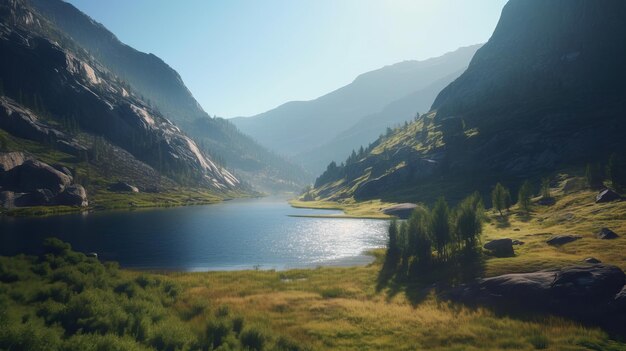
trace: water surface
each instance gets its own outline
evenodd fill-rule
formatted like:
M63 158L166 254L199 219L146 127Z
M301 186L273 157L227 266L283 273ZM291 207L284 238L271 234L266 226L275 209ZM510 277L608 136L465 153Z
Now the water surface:
M130 211L115 211L36 218L14 218L0 217L0 255L13 255L19 253L37 253L41 248L40 244L45 237L54 236L71 243L75 250L86 252L97 252L101 259L118 261L123 267L138 269L157 269L190 271L252 269L280 269L312 267L326 265L351 265L367 263L372 259L364 254L366 250L384 246L385 242L387 222L379 220L292 217L292 215L321 215L341 213L337 211L301 209L291 208L283 198L262 198L258 199L235 200L213 205Z

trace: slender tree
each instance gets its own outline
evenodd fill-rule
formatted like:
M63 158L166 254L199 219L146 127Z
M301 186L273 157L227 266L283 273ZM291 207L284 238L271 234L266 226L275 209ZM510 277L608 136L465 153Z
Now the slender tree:
M422 266L426 266L430 264L432 257L432 246L433 246L431 230L431 220L429 210L423 207L417 207L413 212L408 222L408 233L409 237L408 244L411 255L415 257L417 265Z
M475 247L479 237L482 232L483 215L481 212L482 210L481 201L476 201L476 196L472 195L461 202L456 210L455 223L456 236L466 249L470 249Z
M541 189L541 195L543 199L549 199L553 196L551 196L550 184L550 180L549 178L545 178L542 180Z
M612 187L617 191L623 191L626 186L626 166L621 158L614 152L609 159L606 171L608 179L611 183Z
M521 211L526 212L526 213L530 212L531 204L532 191L532 186L529 181L525 181L518 191L518 205Z
M431 215L431 225L434 242L438 255L439 259L445 261L447 258L447 247L451 239L449 206L443 197L440 197L434 206Z
M391 220L388 230L388 238L386 258L386 262L385 262L388 267L397 267L401 254L399 243L398 232L398 225L396 220Z
M497 183L491 194L492 204L493 209L499 212L500 216L503 216L502 210L506 209L507 205L506 200L506 194L508 190L501 184Z
M603 182L601 168L598 164L593 164L589 163L586 167L585 176L587 185L591 188L597 188L602 186L602 180Z

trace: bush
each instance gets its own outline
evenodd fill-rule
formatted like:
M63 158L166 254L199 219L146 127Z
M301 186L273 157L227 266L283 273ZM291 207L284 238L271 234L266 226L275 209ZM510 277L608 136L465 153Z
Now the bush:
M254 328L250 328L243 331L240 336L240 340L243 347L249 350L254 351L262 351L267 343L267 336L261 331Z
M231 329L229 325L222 321L211 321L207 326L205 335L206 335L207 344L211 346L214 349L222 345L230 333Z

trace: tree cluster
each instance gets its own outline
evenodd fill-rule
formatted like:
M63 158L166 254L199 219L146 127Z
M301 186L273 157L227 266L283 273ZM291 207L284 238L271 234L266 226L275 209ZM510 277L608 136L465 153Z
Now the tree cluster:
M415 209L409 219L400 223L394 220L390 224L388 232L388 248L386 257L385 266L393 270L399 269L405 272L415 272L420 269L426 268L436 263L443 264L456 259L466 253L474 253L480 238L484 219L484 210L481 196L476 192L461 202L457 207L450 209L444 198L440 198L431 209L421 205Z

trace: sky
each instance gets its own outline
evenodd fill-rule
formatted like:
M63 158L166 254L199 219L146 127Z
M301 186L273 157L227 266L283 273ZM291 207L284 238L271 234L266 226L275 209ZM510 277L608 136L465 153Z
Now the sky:
M360 74L405 60L421 60L442 55L463 46L486 42L494 30L506 0L228 0L66 0L108 28L123 42L139 50L157 55L178 72L196 99L209 114L224 117L249 116L264 112L289 101L314 99L350 83Z

